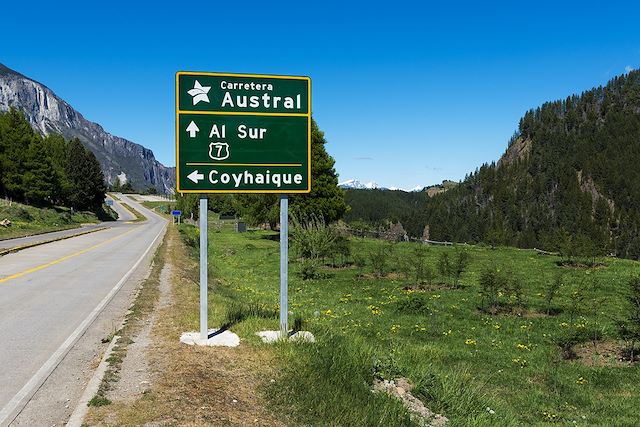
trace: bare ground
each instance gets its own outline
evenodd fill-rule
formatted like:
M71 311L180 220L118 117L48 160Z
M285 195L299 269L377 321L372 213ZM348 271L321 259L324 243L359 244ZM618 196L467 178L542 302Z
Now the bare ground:
M140 319L141 327L132 339L133 342L129 344L125 357L120 368L119 381L113 384L107 395L108 399L112 401L125 401L134 400L150 390L151 386L157 379L160 373L160 364L156 362L152 371L149 361L151 355L155 353L157 349L152 338L152 326L157 323L159 309L169 306L172 301L171 285L172 267L171 263L166 263L161 271L159 285L159 297L154 311L145 320Z
M164 265L156 283L150 282L144 286L157 286L157 299L153 309L148 315L133 319L138 325L116 376L117 380L109 388L108 396L113 404L91 408L85 420L85 425L135 425L158 426L181 425L198 426L203 425L226 426L283 426L282 417L270 411L259 389L270 381L273 363L273 350L267 347L253 347L245 343L236 348L208 348L187 346L179 343L179 334L196 327L198 295L193 272L198 265L188 258L175 228L171 227L167 232L166 248L162 257ZM140 298L145 298L145 292L141 292Z
M607 341L598 341L595 346L592 342L588 342L577 345L574 349L576 356L575 362L588 366L613 367L633 366L635 364L622 358L623 349L625 348L625 343L618 341L609 340Z

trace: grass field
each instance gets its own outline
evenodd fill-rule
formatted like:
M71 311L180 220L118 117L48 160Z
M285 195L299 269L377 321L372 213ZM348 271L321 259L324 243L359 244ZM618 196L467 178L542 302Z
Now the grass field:
M449 425L570 425L639 426L639 365L620 360L616 322L624 312L624 292L631 275L639 273L638 262L610 258L600 259L596 268L570 268L557 266L558 257L539 255L529 250L467 246L461 248L427 247L424 262L434 271L444 251L453 259L462 248L470 255L468 267L454 286L454 279L436 274L419 290L414 279L403 274L418 245L413 243L391 244L371 239L350 239L351 259L358 259L359 267L321 268L319 279L301 280L301 262L290 260L290 323L299 316L318 338L316 345L281 345L274 347L281 367L277 385L264 390L277 405L293 412L300 422L315 425L414 425L396 400L369 392L373 379L407 377L415 386L413 392L427 407L451 419ZM211 322L218 325L225 321L226 311L236 310L239 304L256 304L269 309L278 307L278 236L271 232L234 233L231 224L210 226ZM500 310L481 310L488 300L480 294L480 279L488 270L518 285L513 292L497 291L496 302ZM253 333L262 329L277 329L278 320L250 317L231 327L248 345L263 346ZM197 252L197 229L186 225L180 226L184 241ZM546 291L557 276L562 285L551 305L546 302ZM568 350L573 358L565 359Z
M147 219L144 215L134 208L128 204L123 202L120 202L120 204L136 217L135 218L132 222L137 222L144 221Z
M96 223L100 221L95 214L88 212L76 212L72 214L68 208L59 207L54 209L52 208L39 208L14 202L10 204L6 201L0 199L0 221L7 219L11 221L11 226L7 227L0 226L0 240L20 237L74 228L76 228L86 223Z
M169 214L175 205L175 202L155 201L145 201L141 203L141 204L149 209L154 210L162 214Z

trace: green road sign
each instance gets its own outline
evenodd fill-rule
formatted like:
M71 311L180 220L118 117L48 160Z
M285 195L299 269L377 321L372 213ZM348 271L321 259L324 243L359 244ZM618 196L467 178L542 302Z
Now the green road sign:
M311 189L311 108L310 79L306 77L213 73L177 72L176 77L176 166L177 192L209 193L308 193Z

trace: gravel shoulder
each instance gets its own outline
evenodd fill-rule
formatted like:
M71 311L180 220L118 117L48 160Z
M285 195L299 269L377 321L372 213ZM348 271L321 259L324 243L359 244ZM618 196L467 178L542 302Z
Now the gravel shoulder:
M265 346L255 347L245 343L236 348L211 348L193 347L180 344L179 339L182 332L198 329L198 303L197 264L189 258L175 228L170 226L162 249L150 276L143 286L137 300L128 316L123 335L123 352L114 351L113 364L115 368L105 376L103 391L110 404L92 407L84 421L84 425L181 425L284 426L281 414L274 414L262 397L261 388L272 378L273 350Z

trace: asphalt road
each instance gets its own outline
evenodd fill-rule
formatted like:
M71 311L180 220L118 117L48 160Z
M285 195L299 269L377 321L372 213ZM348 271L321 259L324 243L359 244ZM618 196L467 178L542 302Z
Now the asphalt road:
M82 234L92 230L113 226L114 222L104 222L96 224L88 224L76 228L41 234L19 238L0 240L0 250L41 242L48 241L64 237L68 237L79 234ZM127 209L123 207L110 197L106 198L114 202L112 207L120 216L120 222L124 222L135 219L134 215L130 213Z
M147 270L153 247L160 243L167 221L123 195L121 200L145 214L147 221L135 223L129 222L133 216L121 206L115 206L123 218L104 230L23 250L0 258L0 425L8 425L16 418L77 342L138 270Z

